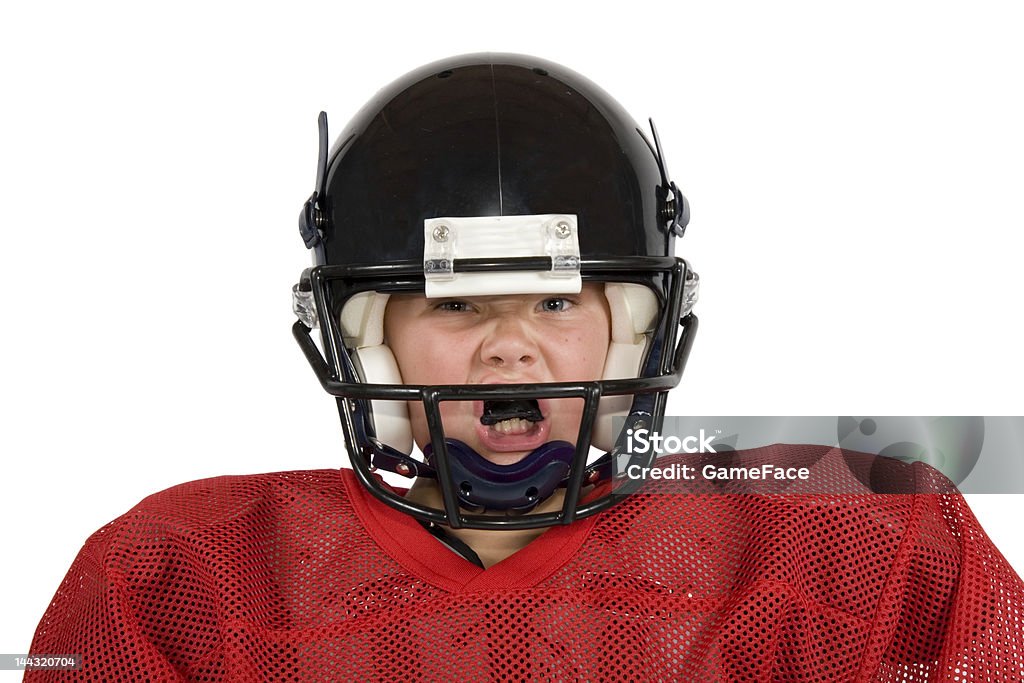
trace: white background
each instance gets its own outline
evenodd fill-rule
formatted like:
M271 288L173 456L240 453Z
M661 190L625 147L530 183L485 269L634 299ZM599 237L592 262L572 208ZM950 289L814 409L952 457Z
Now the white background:
M334 134L377 89L414 66L453 54L487 50L533 53L579 70L613 93L638 120L655 116L674 179L691 199L694 220L679 250L702 274L701 329L683 385L670 401L670 414L1022 415L1021 246L1024 158L1021 18L1013 4L893 3L705 3L700 7L621 4L613 8L518 2L425 4L366 3L233 8L183 2L161 12L139 3L23 3L0 19L0 203L0 294L3 298L0 362L0 453L4 467L0 652L26 652L36 623L85 537L150 493L200 476L339 466L343 455L334 402L323 394L290 335L290 288L309 259L297 233L296 218L315 181L317 112L328 110ZM982 524L1019 572L1024 571L1024 541L1010 516L1024 513L1023 495L970 498Z

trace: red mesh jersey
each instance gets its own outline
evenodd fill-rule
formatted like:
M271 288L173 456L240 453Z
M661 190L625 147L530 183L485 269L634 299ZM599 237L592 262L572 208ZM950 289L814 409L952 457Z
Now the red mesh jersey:
M986 536L959 494L673 494L660 482L602 515L548 531L527 548L486 571L478 568L444 547L416 522L369 497L348 471L308 471L210 479L178 486L151 497L89 538L38 626L32 653L80 653L84 663L82 672L32 672L27 679L83 677L98 680L449 680L922 681L1024 681L1024 585ZM777 446L745 453L748 462L813 463L812 476L841 490L855 490L848 465L840 453L819 447ZM944 492L949 482L920 463L909 470L923 488Z

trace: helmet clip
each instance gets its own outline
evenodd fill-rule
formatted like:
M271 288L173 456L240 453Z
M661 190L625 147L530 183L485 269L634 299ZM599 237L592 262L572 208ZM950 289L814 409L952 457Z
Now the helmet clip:
M652 117L649 121L654 141L655 149L653 150L658 164L662 183L659 194L663 198L664 204L661 215L666 222L665 228L681 238L684 234L690 218L690 211L688 202L685 197L674 182L669 180L669 176L659 136Z
M318 131L319 137L316 188L304 205L300 213L298 224L300 234L307 249L311 249L322 243L322 231L326 223L326 218L318 204L318 198L324 194L324 187L323 187L328 159L328 125L326 112L321 111L318 118Z

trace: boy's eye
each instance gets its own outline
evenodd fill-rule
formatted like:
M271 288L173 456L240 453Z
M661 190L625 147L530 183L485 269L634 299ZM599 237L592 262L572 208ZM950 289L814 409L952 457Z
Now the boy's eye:
M566 311L572 307L573 302L568 299L559 297L554 297L543 300L539 305L540 309L546 312L562 312Z
M470 310L470 306L467 302L459 301L444 301L436 305L436 310L451 312L465 312Z

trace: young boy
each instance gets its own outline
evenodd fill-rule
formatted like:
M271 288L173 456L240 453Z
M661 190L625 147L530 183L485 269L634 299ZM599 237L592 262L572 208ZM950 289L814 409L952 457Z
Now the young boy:
M832 495L795 488L787 495L714 494L698 485L685 495L665 482L639 482L623 473L653 461L624 447L630 430L661 428L667 391L678 384L696 329L697 276L673 251L688 222L689 206L669 177L660 145L597 86L559 65L516 55L469 55L422 67L382 90L350 123L329 155L323 116L317 188L300 215L300 231L316 262L295 288L296 337L325 389L336 397L353 470L291 472L191 482L151 497L89 539L38 628L33 653L78 653L85 678L105 679L606 680L1021 680L1022 584L940 476L921 465L893 470L889 480L929 493L876 495L859 488L852 468L873 466L870 457L845 459L826 447L773 447L744 453L745 462L808 466ZM389 486L377 470L391 471L409 484Z

